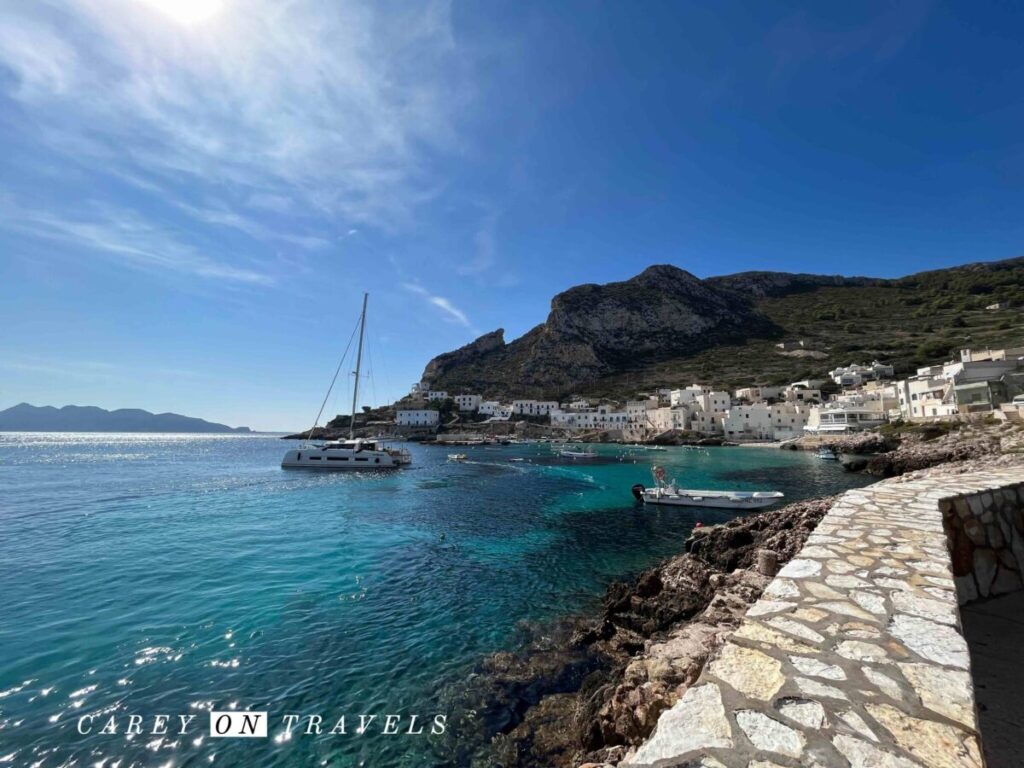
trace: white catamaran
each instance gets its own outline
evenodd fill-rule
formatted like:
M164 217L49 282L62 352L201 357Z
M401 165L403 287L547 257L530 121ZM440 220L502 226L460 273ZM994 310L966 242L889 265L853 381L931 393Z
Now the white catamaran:
M390 448L377 439L355 439L355 422L364 338L368 294L364 294L359 330L359 337L350 423L349 439L330 441L318 445L306 444L296 449L287 451L281 463L282 468L297 468L327 470L363 470L396 469L411 464L411 456L408 450ZM309 435L315 430L337 378L337 370Z

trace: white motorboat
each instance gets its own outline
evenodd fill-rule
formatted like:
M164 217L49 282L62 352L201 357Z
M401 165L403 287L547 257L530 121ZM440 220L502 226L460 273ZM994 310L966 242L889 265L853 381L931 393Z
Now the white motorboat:
M671 485L649 489L640 487L639 498L646 504L674 506L685 506L742 509L757 509L777 503L785 496L780 492L753 492L681 489Z
M595 451L583 450L561 449L558 453L561 457L576 459L589 459L596 458L598 455Z
M638 483L632 487L633 496L646 504L673 506L687 506L738 509L758 509L777 503L784 498L784 494L776 491L746 491L679 489L674 482L666 482L664 467L654 466L651 471L656 483L656 488L649 489Z
M823 460L838 461L840 456L831 448L826 446L822 446L817 450L816 458Z
M330 441L320 444L306 444L296 449L287 451L281 463L282 468L295 468L325 470L377 470L402 468L411 464L411 455L408 450L391 448L379 439L355 439L356 410L358 397L368 294L364 294L359 326L359 337L350 423L349 439ZM317 426L344 361L340 363L309 434L312 435Z
M447 457L448 461L453 462L465 462L468 458L467 454L463 453L454 453L452 454L448 454Z

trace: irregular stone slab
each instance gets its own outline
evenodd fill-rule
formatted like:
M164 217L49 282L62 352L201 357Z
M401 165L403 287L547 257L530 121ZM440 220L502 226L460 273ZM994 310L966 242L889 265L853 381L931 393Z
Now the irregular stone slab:
M805 578L818 575L821 570L821 565L820 561L799 558L795 558L788 563L783 568L778 575L785 578Z
M823 636L806 626L790 619L780 617L776 617L767 620L765 623L775 628L793 635L813 643L822 643L826 640Z
M868 621L877 620L876 618L862 609L848 602L823 602L815 604L817 607L831 612L853 617Z
M884 597L871 592L863 591L853 591L849 595L857 605L869 612L878 615L882 615L887 612Z
M947 625L934 622L919 617L901 614L894 617L889 627L890 633L904 643L904 645L924 658L938 663L966 670L969 666L969 656L965 639L956 631Z
M751 710L739 710L735 716L738 724L755 748L761 751L774 752L792 757L800 757L806 742L804 736L799 732L759 712Z
M797 722L808 728L817 730L822 728L826 721L826 716L824 708L821 704L815 701L806 699L789 698L780 700L776 705L780 714Z
M776 577L765 590L763 595L767 597L779 599L794 598L800 597L800 592L796 585L792 580L784 578Z
M794 679L800 692L808 696L830 698L849 701L848 695L838 688L833 686L824 684L809 678L798 677Z
M791 613L791 617L797 620L811 623L815 623L827 617L828 613L815 608L801 608Z
M963 724L972 730L977 728L975 715L972 682L969 673L920 663L901 663L897 665L906 678L925 707Z
M903 700L904 698L901 688L897 682L887 675L870 667L864 667L863 670L864 675L885 694L896 700Z
M833 738L833 744L840 753L849 761L851 768L923 768L919 763L880 749L867 742L845 735L838 735Z
M806 644L794 640L774 630L751 621L743 623L733 636L764 643L788 652L807 654L815 654L818 650Z
M852 729L861 735L873 741L878 742L877 737L860 715L855 710L849 710L840 714L839 718Z
M803 584L804 589L813 596L823 600L841 600L845 599L844 594L824 584L813 581L808 581Z
M888 663L889 659L885 649L879 646L866 642L858 640L841 641L836 648L836 652L841 656L848 659L858 661L865 661L877 663Z
M954 626L958 623L956 603L952 601L943 602L920 596L910 592L894 592L890 595L894 610L898 613L907 613L911 614Z
M747 612L747 616L759 616L791 610L796 608L796 603L784 601L769 600L761 599L750 608Z
M696 750L705 750L711 748L729 748L733 746L731 728L727 719L719 688L712 683L689 688L681 699L669 710L662 715L651 738L643 744L634 756L624 764L636 766L650 765L657 761L677 757Z
M850 589L869 586L869 583L859 577L850 575L832 575L825 578L825 583L833 587L845 589Z
M759 651L727 643L716 658L708 665L708 672L747 696L764 701L771 700L785 682L781 671L782 666L779 661Z
M931 768L981 768L982 762L979 746L975 737L951 725L912 717L898 709L886 704L866 704L865 707L870 715L892 734L898 746L919 759Z
M805 675L833 680L846 680L846 673L839 666L825 663L817 659L797 656L789 656L789 660L798 671Z

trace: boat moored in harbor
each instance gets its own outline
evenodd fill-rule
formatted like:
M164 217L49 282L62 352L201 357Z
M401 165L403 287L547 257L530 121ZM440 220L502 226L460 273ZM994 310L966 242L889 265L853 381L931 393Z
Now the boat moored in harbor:
M281 462L281 467L289 469L295 468L325 470L362 470L397 469L411 464L411 453L406 449L390 448L378 439L360 439L355 437L355 427L368 295L364 293L359 323L359 337L348 440L329 441L322 444L306 444L299 448L287 451ZM313 435L344 361L343 356L309 435Z
M595 451L574 449L564 449L559 450L558 455L565 458L580 459L590 459L595 458L599 455Z
M647 488L641 484L635 484L631 490L636 499L646 504L672 506L686 506L737 509L759 509L779 502L784 498L784 494L777 491L749 491L681 489L673 482L666 482L664 468L655 465L651 470L657 485L653 488Z

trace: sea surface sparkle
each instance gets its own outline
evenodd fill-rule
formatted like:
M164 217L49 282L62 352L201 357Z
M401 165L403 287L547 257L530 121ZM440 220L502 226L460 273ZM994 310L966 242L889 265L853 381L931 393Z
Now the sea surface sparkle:
M761 448L670 449L664 453L601 445L599 461L558 459L547 445L463 448L470 461L449 464L446 449L413 445L414 467L391 475L283 471L278 464L289 443L272 436L233 436L0 433L0 764L289 766L294 765L450 766L445 739L423 736L282 736L281 717L288 713L358 716L362 714L443 715L441 690L465 680L483 654L516 646L522 622L536 624L595 608L607 584L679 551L696 520L709 524L730 519L725 511L642 508L630 496L631 484L650 481L650 464L663 463L683 487L782 490L791 501L865 484L868 480L805 454ZM199 725L188 737L78 735L78 717L94 714L196 714ZM210 710L267 710L271 716L270 739L225 740L205 738Z

